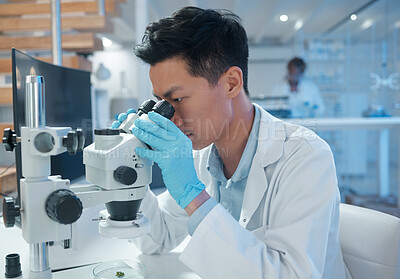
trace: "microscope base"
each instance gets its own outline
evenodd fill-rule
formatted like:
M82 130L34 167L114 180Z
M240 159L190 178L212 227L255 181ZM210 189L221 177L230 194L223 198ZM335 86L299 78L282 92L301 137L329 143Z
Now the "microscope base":
M136 219L132 221L115 221L110 219L110 216L106 209L100 212L99 233L106 237L121 239L131 239L137 237L142 236L150 232L151 226L149 219L142 215L143 214L138 213Z
M28 279L52 279L52 276L51 269L48 269L48 270L40 272L36 272L30 271L28 277ZM23 278L25 278L24 276Z

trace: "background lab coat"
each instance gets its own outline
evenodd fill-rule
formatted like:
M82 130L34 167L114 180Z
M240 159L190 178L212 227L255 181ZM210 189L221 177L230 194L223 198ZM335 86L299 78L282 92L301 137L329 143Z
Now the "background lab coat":
M297 88L297 92L290 92L290 87L287 80L275 86L271 95L272 96L288 96L288 104L291 110L291 117L322 117L325 110L325 106L322 98L319 91L318 87L310 80L306 78L302 78L299 83ZM314 105L318 106L318 109L313 109ZM307 101L308 106L304 105Z
M261 119L257 151L251 167L245 191L241 215L238 223L219 203L214 207L198 226L187 246L179 259L203 278L255 279L294 278L325 278L338 279L351 278L344 264L338 236L339 196L333 158L329 146L312 132L299 126L283 122L271 116L260 107ZM152 227L151 234L131 240L145 253L160 253L171 250L187 237L187 225L188 215L176 203L167 191L156 198L152 192L148 191L141 207L143 214L151 219ZM205 167L211 146L194 153L195 165L199 178L206 186L207 192L212 196L218 191L217 186L211 183L210 175Z

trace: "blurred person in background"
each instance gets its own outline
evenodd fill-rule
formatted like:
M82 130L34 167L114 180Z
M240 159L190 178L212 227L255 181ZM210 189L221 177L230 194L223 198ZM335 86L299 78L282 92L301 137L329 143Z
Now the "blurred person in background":
M290 60L287 65L288 72L285 80L274 87L272 95L282 97L288 96L288 102L291 112L291 117L297 118L304 117L322 117L325 109L323 101L318 88L314 82L304 76L304 73L306 69L306 64L303 59L296 57Z

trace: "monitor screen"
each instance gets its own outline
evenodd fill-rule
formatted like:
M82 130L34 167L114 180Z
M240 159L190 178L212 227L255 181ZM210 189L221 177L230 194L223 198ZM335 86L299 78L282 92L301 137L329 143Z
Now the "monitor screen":
M46 126L59 127L83 128L85 133L85 147L93 142L92 125L91 93L90 72L58 66L37 60L22 52L12 48L12 74L13 96L13 108L14 126L17 136L20 136L20 128L25 125L25 77L28 75L38 75L44 77L45 85L45 114ZM80 177L85 174L85 169L82 158L83 152L72 155L65 153L51 157L51 175L61 175L63 179L68 179L72 180ZM18 185L19 192L19 181L22 176L21 153L21 148L19 144L15 150Z

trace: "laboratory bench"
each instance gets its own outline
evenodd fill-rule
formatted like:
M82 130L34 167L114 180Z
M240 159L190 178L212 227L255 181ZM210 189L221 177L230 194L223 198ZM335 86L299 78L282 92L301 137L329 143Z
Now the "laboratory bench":
M162 255L147 255L143 254L131 243L126 240L106 238L98 234L97 222L90 220L99 214L97 212L104 207L100 207L85 209L76 226L73 226L73 230L77 236L72 244L72 248L65 250L57 245L49 247L49 252L50 266L53 271L53 279L69 279L74 278L85 279L89 279L93 278L92 271L99 263L117 260L128 260L141 262L145 267L145 279L177 279L181 278L190 279L199 279L200 277L190 270L179 260L179 256L190 239L189 237L179 246L169 253ZM20 256L23 275L27 277L29 268L29 246L23 238L21 229L15 226L12 228L5 228L1 217L0 226L0 278L4 278L5 266L5 255L17 252Z
M379 180L379 194L381 197L385 197L389 196L390 190L390 152L390 140L389 135L391 129L400 129L400 117L351 117L349 118L292 118L284 119L284 121L300 125L308 128L315 132L329 131L360 130L376 130L379 134L378 150ZM398 172L398 196L400 197L400 165L399 163ZM400 198L398 200L398 206L400 209ZM400 154L396 155L400 157Z

